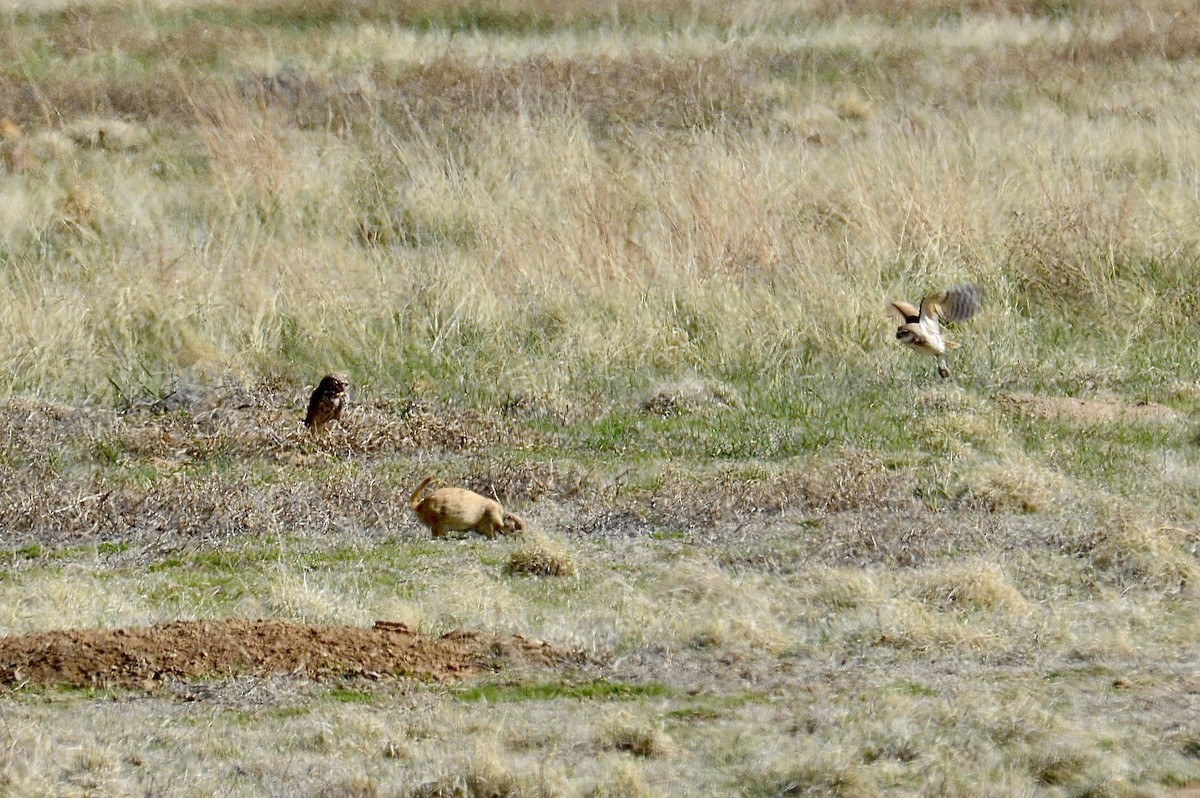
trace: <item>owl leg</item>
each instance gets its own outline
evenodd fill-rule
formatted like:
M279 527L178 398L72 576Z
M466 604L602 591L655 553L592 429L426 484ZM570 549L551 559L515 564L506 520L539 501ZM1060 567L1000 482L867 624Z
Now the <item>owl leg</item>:
M944 357L939 356L937 362L939 376L944 379L949 378L950 376L950 371Z

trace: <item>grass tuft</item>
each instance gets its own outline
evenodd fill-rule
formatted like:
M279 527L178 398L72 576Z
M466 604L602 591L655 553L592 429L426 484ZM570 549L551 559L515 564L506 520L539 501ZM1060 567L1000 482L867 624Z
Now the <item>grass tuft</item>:
M1195 596L1200 589L1200 563L1188 549L1195 546L1195 533L1172 526L1155 526L1127 512L1120 512L1093 532L1088 543L1091 561L1101 573L1122 587L1147 588L1170 595Z
M640 758L661 758L671 756L676 749L675 743L661 726L640 718L634 718L630 716L620 716L610 719L598 736L598 744L603 748L626 752Z
M542 770L538 775L519 772L504 764L498 753L493 750L479 750L457 772L453 772L409 790L405 794L411 798L551 798L567 794L553 771Z
M572 555L563 541L550 538L541 533L526 537L525 541L511 553L505 569L507 574L526 576L552 576L559 577L576 576L577 569Z
M627 760L618 760L606 764L605 774L585 794L590 798L649 798L655 793L639 765L635 762Z
M883 795L864 775L859 767L820 759L753 773L746 773L740 782L742 794L748 796L777 796L784 795L807 796L835 796L839 798L876 798Z
M1027 458L1010 458L1006 460L981 464L970 480L970 491L990 512L999 512L1015 510L1026 513L1035 513L1045 509L1061 496L1064 489L1064 480L1061 474L1052 471Z
M918 595L926 602L936 607L969 610L998 611L1009 614L1023 614L1029 609L1028 602L1000 569L988 562L968 562L962 564L939 568L924 579L918 590Z

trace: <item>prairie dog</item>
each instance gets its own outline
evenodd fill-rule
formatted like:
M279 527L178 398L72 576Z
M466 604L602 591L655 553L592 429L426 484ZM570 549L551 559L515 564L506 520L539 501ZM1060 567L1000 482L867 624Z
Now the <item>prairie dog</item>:
M423 480L410 495L409 505L421 522L431 530L432 538L436 539L444 537L447 531L472 530L488 538L493 538L498 534L510 534L524 530L526 525L523 519L512 513L505 512L499 503L467 489L449 487L437 489L422 499L421 494L435 478L431 476Z

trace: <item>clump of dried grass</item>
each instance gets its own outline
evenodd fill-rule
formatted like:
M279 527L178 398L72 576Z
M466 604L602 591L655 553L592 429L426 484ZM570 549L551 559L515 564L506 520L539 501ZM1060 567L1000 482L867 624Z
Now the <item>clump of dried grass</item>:
M876 644L892 648L923 653L953 651L978 653L997 649L1003 643L994 632L974 626L957 617L932 612L916 601L896 600L881 608L876 619L879 625Z
M854 88L845 92L837 98L836 112L838 117L844 120L856 122L867 122L873 118L875 111L870 101Z
M835 760L833 755L814 755L798 763L784 765L780 764L746 773L739 783L743 795L754 798L785 795L808 796L833 796L837 798L880 798L883 794L872 782L859 764Z
M1093 564L1110 579L1125 587L1140 587L1175 595L1196 595L1200 590L1200 562L1187 548L1196 546L1196 533L1173 526L1150 523L1133 512L1119 511L1110 521L1095 530L1084 544Z
M842 610L873 604L879 599L881 592L875 576L871 570L860 568L834 568L819 566L806 573L806 585L802 593L808 600Z
M1130 251L1134 220L1127 202L1116 204L1101 201L1099 191L1091 185L1060 185L1053 188L1057 195L1042 198L1042 207L1015 211L1005 245L1007 254L1005 261L1017 277L1026 296L1066 303L1071 306L1092 302L1107 302L1125 265L1122 261L1134 255Z
M655 581L658 594L655 600L663 610L660 621L667 621L664 634L676 636L685 644L696 649L761 649L778 652L786 644L787 638L777 615L778 606L755 575L732 575L725 569L710 561L686 561L671 563L661 570Z
M626 752L641 758L663 758L672 755L676 749L676 744L660 725L643 718L636 718L626 713L610 719L598 737L598 744L603 748Z
M798 478L807 505L815 509L832 512L868 507L889 505L906 498L904 489L910 486L910 481L902 472L898 473L887 467L879 456L857 448L846 448L814 459Z
M65 126L64 133L79 146L106 150L129 151L143 148L149 141L149 133L144 126L115 118L91 117L77 120Z
M1102 769L1102 763L1091 751L1077 744L1066 743L1047 747L1042 745L1032 757L1029 765L1033 775L1037 782L1043 785L1055 787L1080 787L1098 769ZM1083 790L1083 794L1095 794L1090 790Z
M1025 458L1013 457L1005 460L988 462L978 467L970 481L969 490L990 512L999 512L1013 509L1028 513L1035 513L1045 508L1061 495L1064 485L1064 478L1060 473L1052 472Z
M981 561L969 561L929 571L921 579L916 593L922 600L937 607L946 607L969 610L996 610L1011 613L1024 612L1028 607L1028 603L1022 594L995 565Z
M620 759L609 766L606 772L587 794L588 798L648 798L655 794L647 783L641 768L634 762L624 759Z
M535 576L575 576L578 571L570 551L563 542L540 533L535 533L526 537L524 542L513 551L505 568L505 572L512 575Z
M569 794L559 774L544 769L535 776L530 772L520 772L503 763L494 750L482 750L475 753L457 772L448 774L419 786L405 793L409 798L552 798Z

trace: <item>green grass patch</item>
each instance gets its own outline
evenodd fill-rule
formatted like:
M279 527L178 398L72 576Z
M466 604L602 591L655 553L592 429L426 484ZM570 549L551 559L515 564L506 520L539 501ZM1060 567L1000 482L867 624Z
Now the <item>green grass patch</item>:
M265 716L274 720L287 720L306 717L312 713L313 709L312 707L300 705L293 706L271 707L264 712Z
M714 721L729 717L748 704L760 703L769 700L769 695L760 692L747 691L731 695L689 696L686 700L686 705L669 710L663 714L665 718L682 722L699 722Z
M527 701L547 701L561 699L608 701L634 700L644 698L670 697L674 692L668 686L658 683L635 684L602 680L596 680L580 684L553 682L516 685L486 684L465 688L455 694L459 699L466 702L483 701L490 703L509 703Z
M12 551L9 555L14 559L23 559L30 560L42 557L46 552L45 548L37 544L26 544Z
M1047 681L1068 681L1082 677L1086 678L1109 677L1115 673L1110 666L1098 664L1093 665L1082 665L1078 667L1050 670L1042 677Z
M338 687L330 690L326 693L327 698L339 703L362 704L370 704L373 700L373 696L370 692L342 687Z
M921 684L913 682L898 682L893 686L899 691L908 695L926 697L932 697L939 694L934 688Z
M456 7L452 4L439 4L414 14L409 23L417 31L443 30L526 36L546 34L556 27L556 21L550 15L523 9L505 8L479 2Z
M674 541L683 540L688 537L687 533L680 531L655 531L650 533L650 538L654 540L663 541Z
M185 564L184 558L177 556L167 556L156 562L150 564L147 568L148 572L153 573L159 573L183 567Z

